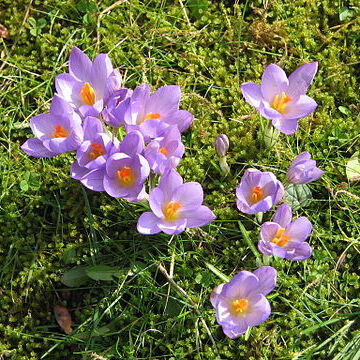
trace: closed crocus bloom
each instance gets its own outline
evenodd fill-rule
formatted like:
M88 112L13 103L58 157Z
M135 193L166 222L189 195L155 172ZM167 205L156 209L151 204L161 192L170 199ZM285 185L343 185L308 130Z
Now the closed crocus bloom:
M316 109L317 105L313 99L305 95L317 71L318 66L318 62L313 62L302 65L287 77L283 69L274 64L270 64L265 70L262 76L262 84L258 85L252 82L243 83L241 86L242 93L247 102L258 110L262 116L271 120L274 127L284 134L292 134L296 132L298 128L298 119L307 116Z
M219 157L224 157L226 154L229 148L229 140L227 136L228 135L223 134L219 136L218 136L215 142L215 148L217 153Z
M287 178L290 183L297 184L305 184L316 180L320 178L325 172L316 167L316 161L312 160L310 153L306 152L302 152L304 153L299 154L292 163L287 173Z
M171 169L161 178L159 185L150 192L149 201L150 207L152 211L143 213L138 220L137 228L140 233L145 234L155 234L162 231L170 235L182 233L187 228L199 227L207 224L214 220L215 216L211 210L202 204L203 200L203 191L201 185L196 182L189 182L184 184L182 178L175 170Z
M232 278L230 282L221 284L214 289L210 298L212 304L216 311L216 319L219 325L221 325L225 335L232 339L236 338L247 331L249 327L258 325L266 320L271 315L271 308L269 303L265 296L273 290L276 285L277 272L272 266L263 266L253 272L247 271L241 271Z
M76 150L83 140L83 129L81 125L81 119L73 110L69 104L58 96L54 96L49 113L38 115L30 119L30 126L35 137L26 141L21 147L23 151L29 155L36 157L52 157L62 153Z
M309 244L305 241L310 235L312 231L312 223L305 217L300 217L292 222L292 212L291 207L287 204L282 204L277 210L274 216L273 222L266 222L261 226L260 239L258 246L259 250L264 254L269 255L273 255L292 260L305 260L311 256L312 250Z
M176 125L181 133L191 125L194 116L186 110L179 110L179 106L181 94L180 86L174 85L164 86L155 91L154 93L150 94L150 86L145 83L135 88L131 97L129 106L126 110L124 117L125 125L128 132L135 129L141 131L146 141L153 138L159 137L164 131L164 129L171 125Z
M57 94L71 104L71 105L82 117L91 116L96 116L104 109L104 104L111 93L120 88L121 78L117 70L114 70L110 59L107 54L100 54L96 56L93 62L78 48L74 47L70 53L69 64L69 73L64 73L57 76L55 80L55 85Z
M164 136L156 138L149 143L146 147L145 152L145 157L148 161L151 169L158 174L164 174L168 170L172 168L176 168L180 160L183 155L185 150L184 146L181 141L181 135L177 127L178 126L170 126L165 132Z
M237 206L240 211L249 214L254 214L267 211L274 205L278 203L283 198L284 192L284 188L280 181L278 181L273 173L269 172L264 172L254 169L247 169L240 182L240 183L236 189L237 202Z
M150 168L146 159L140 154L144 148L144 140L142 135L139 131L134 131L126 136L118 147L114 146L112 150L112 155L107 159L106 166L106 172L104 178L104 190L111 196L118 198L120 197L133 202L143 201L146 195L144 183L150 172Z

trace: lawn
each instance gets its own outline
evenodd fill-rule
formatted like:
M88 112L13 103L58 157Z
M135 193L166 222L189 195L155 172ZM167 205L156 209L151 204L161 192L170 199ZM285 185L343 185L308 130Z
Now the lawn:
M360 359L360 339L359 322L360 186L349 173L358 171L360 120L360 30L359 3L355 0L284 1L140 0L4 0L0 7L0 125L0 359L28 360L43 359L177 359L209 360L232 359L304 360L319 359L348 360ZM153 91L164 85L181 85L181 107L196 115L191 127L182 134L185 154L177 169L185 181L197 181L203 186L205 203L216 215L216 220L201 228L188 229L177 235L142 235L135 230L139 216L150 209L146 203L135 203L87 189L69 175L75 153L66 153L53 158L37 158L26 155L19 147L31 137L30 118L49 111L56 76L67 71L69 54L75 45L93 59L98 53L107 53L124 78L125 86L132 89L145 82L151 85ZM314 254L306 261L294 261L261 254L257 248L260 228L259 217L238 212L235 191L247 167L273 172L282 182L291 163L298 154L307 150L325 173L320 179L308 184L309 198L296 206L294 217L307 216L314 226L309 242ZM299 130L293 135L281 134L271 148L264 146L264 133L268 121L244 100L240 87L243 82L259 83L266 65L276 63L289 74L302 64L316 61L320 65L307 94L319 104L313 113L299 121ZM272 265L278 272L277 286L267 297L273 310L269 319L236 339L227 338L216 321L209 297L213 288L242 270L253 271L263 265ZM213 142L221 134L227 134L230 144L227 160L231 170L227 177L222 174ZM67 308L71 313L73 333L66 334L56 321L54 309L57 304ZM263 221L270 221L274 213L273 209L264 213Z

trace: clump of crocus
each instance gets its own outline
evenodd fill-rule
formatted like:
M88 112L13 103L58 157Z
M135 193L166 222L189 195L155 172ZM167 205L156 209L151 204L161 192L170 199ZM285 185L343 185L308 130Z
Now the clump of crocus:
M163 175L158 186L150 192L149 201L151 212L146 212L141 215L138 221L137 228L140 233L145 234L155 234L162 231L170 235L182 233L187 228L199 227L207 224L214 220L215 216L209 208L203 205L203 191L201 185L196 182L183 183L183 179L174 169L170 169L167 173Z
M221 325L225 335L232 339L236 338L247 331L249 327L258 325L266 320L271 315L271 308L269 303L265 296L273 290L276 285L277 272L272 266L264 266L252 272L248 271L241 271L233 277L230 282L221 284L214 289L210 298L212 304L216 311L216 319L219 325Z
M28 139L20 148L27 154L36 157L52 157L62 153L76 150L83 140L83 129L81 125L81 119L73 110L69 104L58 96L54 96L53 100L51 104L50 113L42 114L36 116L30 119L30 126L35 136L35 138Z
M258 85L252 82L242 83L241 88L242 92L247 102L258 110L262 116L271 120L274 127L284 134L292 134L296 132L298 128L298 119L305 117L315 110L317 106L316 102L310 96L305 95L317 71L318 65L317 61L303 65L296 69L288 78L284 70L275 64L270 64L265 70L262 76L262 84Z
M230 170L230 168L227 162L226 155L228 151L229 147L229 140L226 134L220 134L222 135L218 136L215 142L215 149L217 153L220 158L219 164L222 172L225 176L229 174Z
M292 222L292 208L287 204L282 204L276 211L272 222L266 222L261 226L260 239L258 246L259 250L264 254L269 255L273 255L292 260L305 260L311 256L312 250L309 244L305 241L310 235L312 231L312 223L305 217L300 217Z
M240 211L249 214L254 214L267 211L274 205L278 203L283 198L284 192L284 188L280 181L278 181L273 173L269 172L264 172L254 169L247 169L245 173L241 179L240 183L236 189L237 202L237 206Z
M287 173L287 179L290 183L297 184L305 184L316 180L320 178L325 172L316 167L316 161L311 159L311 155L307 152L303 152L296 157L292 163Z
M121 88L121 78L118 71L114 70L110 59L107 54L100 54L96 56L93 63L86 54L75 46L70 53L69 64L69 73L64 73L57 76L55 80L56 93L74 107L82 117L91 116L97 116L103 109L108 97L115 91Z

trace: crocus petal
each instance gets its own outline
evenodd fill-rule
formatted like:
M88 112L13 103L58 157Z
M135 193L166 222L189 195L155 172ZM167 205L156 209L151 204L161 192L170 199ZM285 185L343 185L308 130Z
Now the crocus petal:
M234 339L245 333L247 331L248 327L245 322L246 321L244 321L239 324L240 325L230 327L224 326L223 327L223 331L225 335L231 339Z
M189 112L185 110L177 110L174 112L170 113L164 117L164 120L167 124L172 125L176 125L179 131L183 132L189 128L193 121L194 117L194 115Z
M294 254L289 258L292 260L298 260L300 261L308 259L311 255L312 254L312 250L310 246L307 242L304 242L300 243L296 246Z
M294 166L306 160L310 160L311 158L311 154L308 152L303 152L299 154L293 161L291 165L292 166Z
M296 119L289 119L282 118L278 119L273 119L272 121L272 125L280 132L285 134L288 135L294 134L298 129L298 120Z
M245 320L247 325L250 326L255 326L263 322L269 317L271 313L271 309L270 305L268 301L263 294L256 295L255 302L256 303L251 303L250 307L249 305L249 310L246 314Z
M224 285L223 291L223 295L228 299L236 299L247 298L254 290L255 292L259 282L257 277L252 273L248 271L244 270L239 272L233 277L232 281Z
M281 205L280 205L276 211L273 218L273 222L278 223L282 228L286 228L290 223L292 218L292 211L291 206L285 203Z
M160 88L150 95L150 98L146 107L146 113L158 113L163 116L173 111L178 110L180 99L181 93L180 86L176 85L170 85L168 86L164 86Z
M212 211L206 206L201 205L198 209L197 209L193 211L190 211L186 213L187 223L187 227L189 228L200 227L208 224L213 221L216 217Z
M173 195L172 200L181 204L180 212L185 212L189 210L194 210L198 208L202 204L203 200L203 190L200 184L196 182L188 182L178 187Z
M169 221L159 220L158 225L158 226L161 230L162 231L169 235L179 234L185 230L187 223L186 219L180 219L173 221Z
M271 64L266 67L262 76L261 91L264 98L267 102L271 103L275 95L280 95L284 92L286 92L289 84L286 74L282 68L275 64Z
M266 295L269 293L275 288L277 279L277 273L275 269L273 267L269 266L263 266L254 271L253 274L257 277L259 281L257 290L258 292L264 294L262 295Z
M158 187L162 190L164 194L164 198L165 202L171 201L172 199L172 195L175 190L176 189L183 184L183 180L181 176L173 169L171 169L161 177Z
M294 103L290 102L287 108L286 113L284 113L284 118L287 120L297 120L306 116L313 112L316 108L317 104L313 99L306 95L301 95L298 100Z
M30 119L30 126L32 131L35 136L41 140L44 138L49 138L54 131L55 130L54 126L53 117L51 114L40 114Z
M84 167L80 166L78 162L76 160L72 165L71 167L70 174L72 178L79 180L81 180L81 178L88 174L90 170Z
M162 230L157 226L158 218L151 212L145 212L140 216L138 220L137 227L138 232L147 235L155 234L160 232Z
M149 198L149 204L151 209L158 218L162 218L164 217L163 210L164 209L162 209L165 204L163 191L159 188L158 187L151 190Z
M84 135L84 140L91 140L95 138L97 134L104 132L104 129L102 123L98 118L90 116L89 116L87 117L86 117L83 123Z
M248 83L243 83L241 86L241 90L244 97L247 102L251 105L257 109L259 108L262 100L262 95L260 86L252 82L246 82Z
M105 191L103 183L105 173L105 169L97 169L91 171L81 178L81 183L88 188L94 191L102 192Z
M88 81L90 77L90 72L92 64L92 63L86 54L76 47L73 47L73 48L70 54L69 61L69 72L71 75L84 82Z
M100 54L95 57L92 65L91 72L91 83L94 88L96 92L96 96L101 98L104 96L106 80L109 77L113 70L113 67L110 59L107 54Z
M266 222L262 224L260 232L260 236L262 240L266 242L270 242L276 235L277 231L282 227L277 223L273 222Z
M55 94L51 103L50 111L51 115L64 116L65 113L68 116L72 115L74 111L70 104L66 101L57 95Z
M79 81L71 75L67 73L59 74L55 79L55 86L57 94L61 97L68 102L74 104L77 108L84 104L83 103L80 94L82 86L83 88L83 83Z
M293 98L298 96L303 95L307 92L309 86L313 80L318 68L318 62L311 62L298 67L295 71L290 74L289 79L289 87L287 93L287 95Z
M299 217L288 226L285 233L287 235L291 238L292 241L298 241L300 242L305 240L308 238L312 231L312 223L305 217Z
M212 305L215 307L216 307L219 300L219 295L221 294L222 290L223 287L225 283L222 283L214 288L210 296L210 300Z
M53 157L57 155L56 153L52 152L45 147L42 142L42 141L36 138L29 138L21 147L21 149L28 155L41 158L44 157Z
M140 131L136 131L136 130L125 136L120 145L120 152L122 152L130 156L134 156L133 155L142 153L144 149L144 140L143 136Z

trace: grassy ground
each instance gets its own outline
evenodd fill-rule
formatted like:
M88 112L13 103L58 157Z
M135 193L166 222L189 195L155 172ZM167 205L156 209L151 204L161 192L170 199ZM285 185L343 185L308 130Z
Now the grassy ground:
M359 185L346 181L346 163L359 147L359 55L360 30L358 1L250 1L183 0L184 9L178 1L132 1L43 0L5 0L0 5L0 21L10 32L9 39L1 39L0 144L0 359L293 359L320 359L349 360L359 357L360 335L357 322L360 312L358 275L360 244ZM108 52L115 66L126 74L126 86L134 87L144 80L156 88L166 84L180 84L183 92L182 107L197 115L193 127L182 136L188 151L178 170L189 181L199 181L204 186L207 203L219 218L211 225L172 237L164 235L142 236L135 232L136 221L143 207L86 190L68 175L73 154L65 154L53 159L37 159L26 156L18 147L31 135L28 122L31 116L47 111L54 88L54 76L67 70L66 63L72 46L78 46L93 58L98 52ZM310 151L326 174L310 186L314 198L309 205L298 210L297 215L307 215L315 226L310 241L315 253L308 261L298 262L260 256L251 250L245 238L257 244L259 228L253 217L241 215L236 209L234 190L245 168L250 166L273 171L282 179L292 159L301 151ZM275 62L289 72L308 61L319 61L319 71L309 93L320 105L314 114L300 121L300 130L293 136L282 135L271 152L262 146L261 118L242 98L239 84L246 81L257 81L266 65ZM279 271L278 287L269 297L273 311L269 320L235 341L226 339L216 321L208 298L212 288L223 281L206 265L211 264L228 276L244 269L252 270L267 262ZM108 280L90 280L72 288L66 287L60 280L65 272L78 265L89 272L96 265L113 266L118 272ZM213 143L219 133L228 133L231 144L228 160L233 171L225 181L220 174ZM71 310L76 332L66 336L56 323L53 311L55 304L62 304ZM162 271L164 267L186 294L171 287Z

